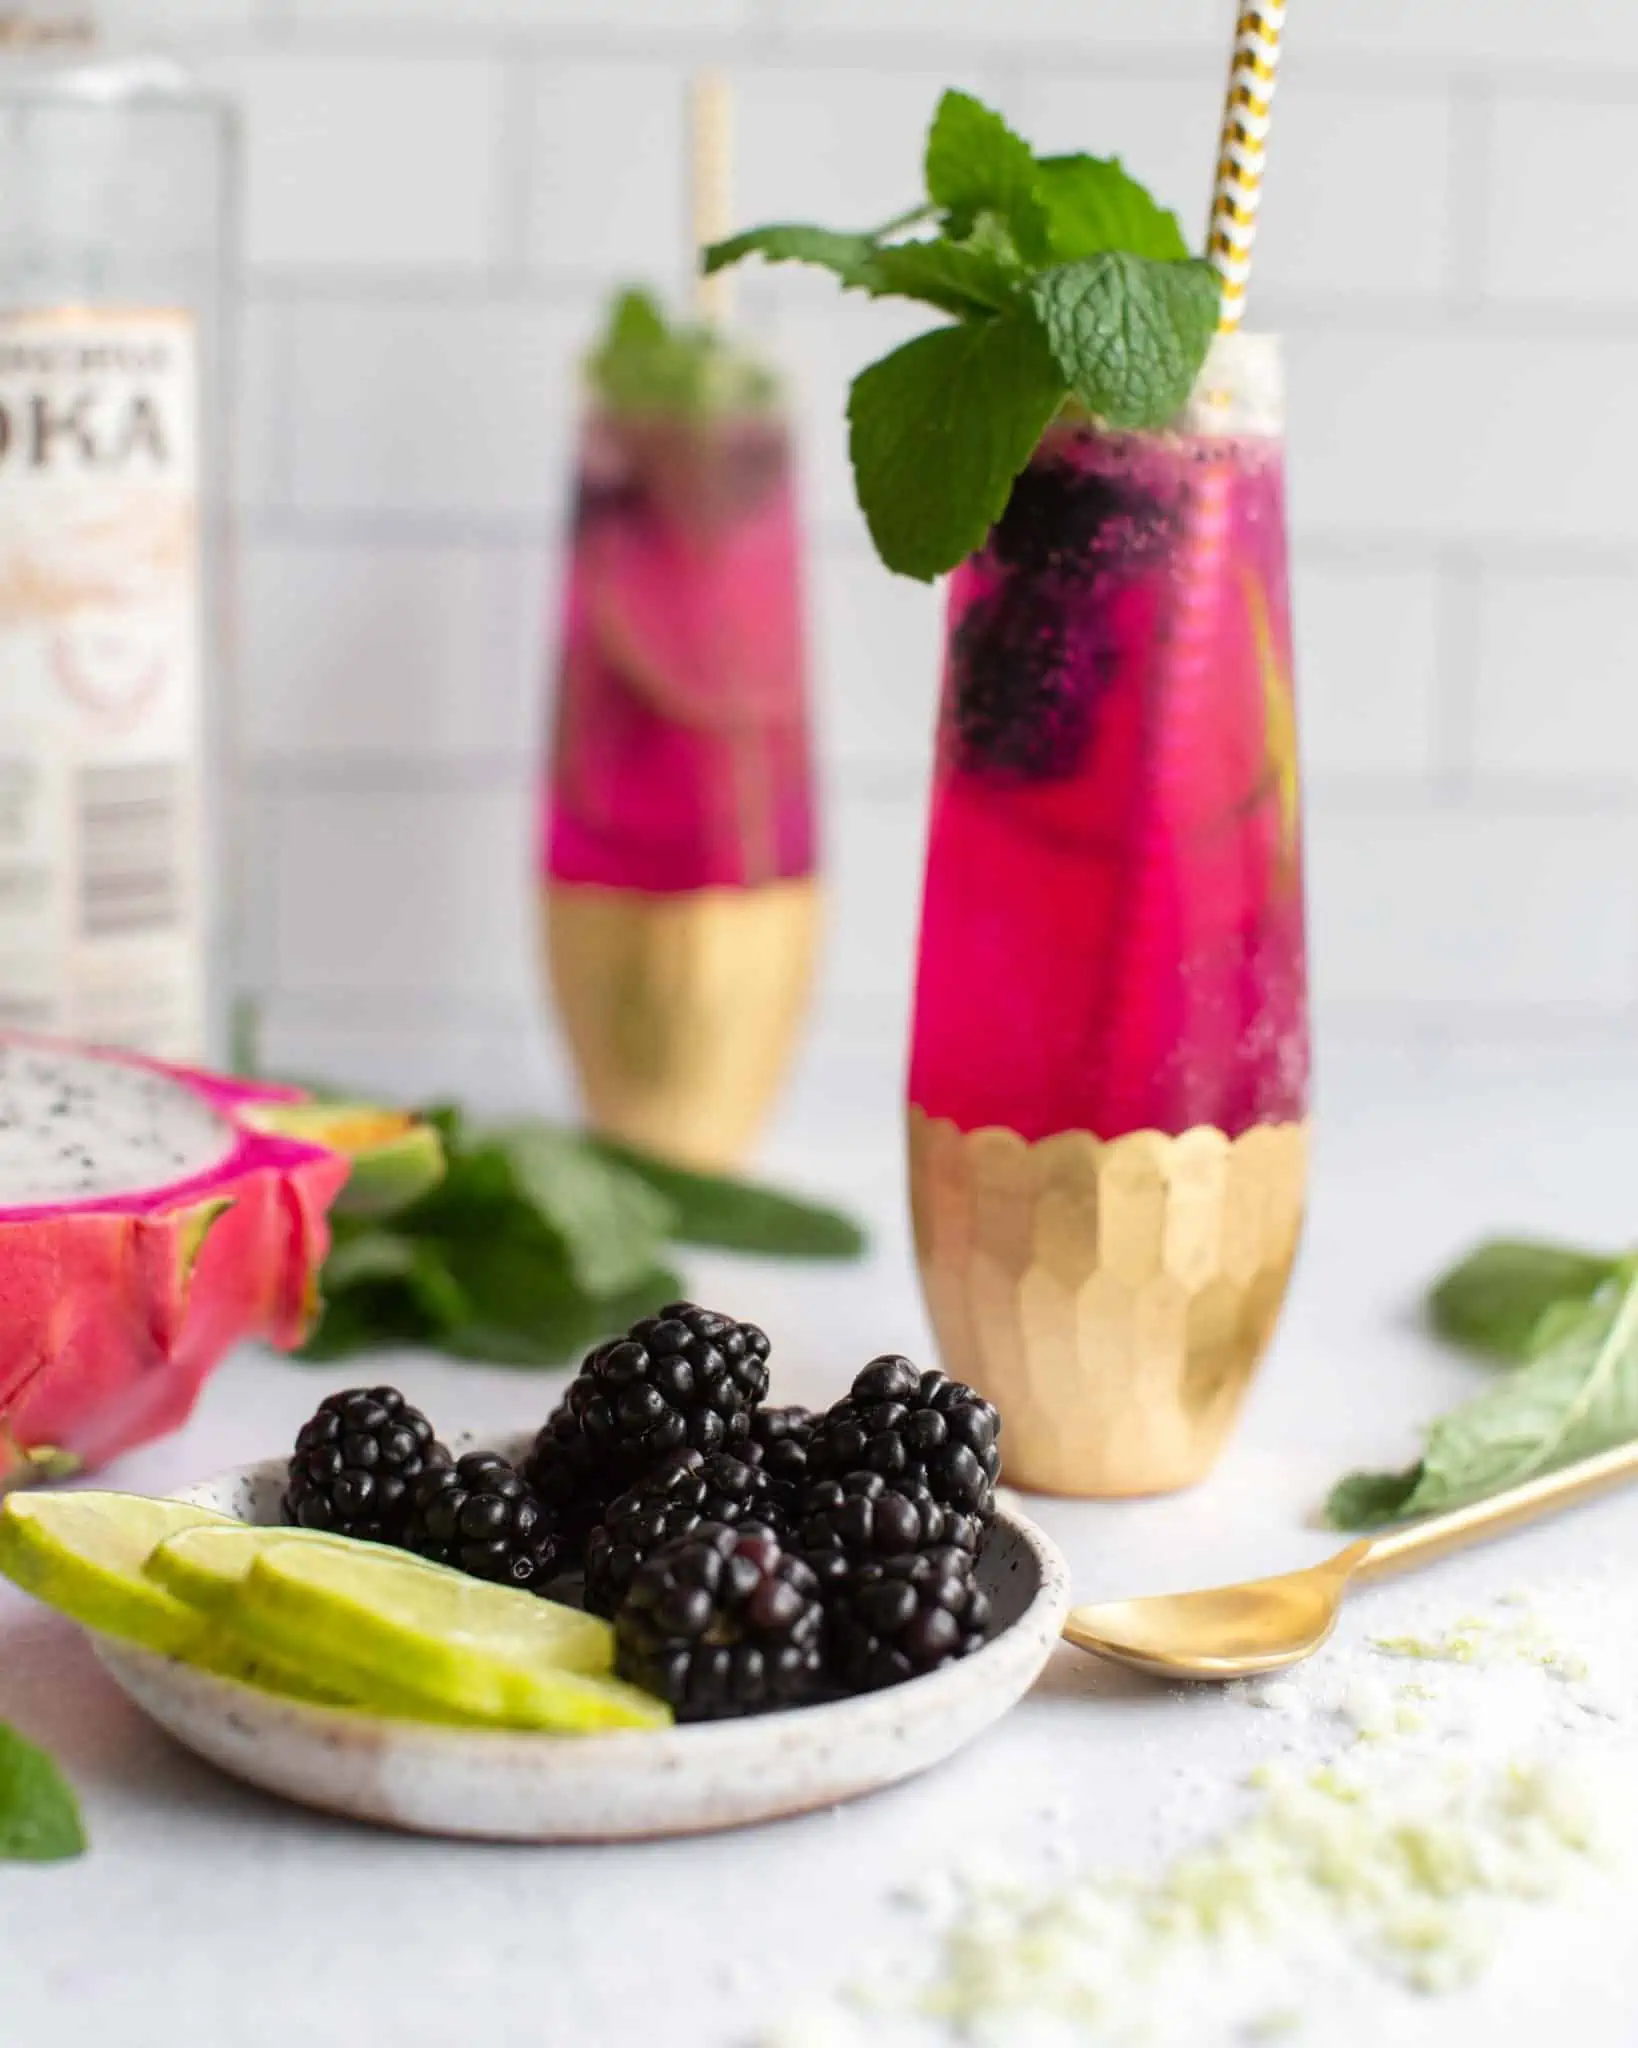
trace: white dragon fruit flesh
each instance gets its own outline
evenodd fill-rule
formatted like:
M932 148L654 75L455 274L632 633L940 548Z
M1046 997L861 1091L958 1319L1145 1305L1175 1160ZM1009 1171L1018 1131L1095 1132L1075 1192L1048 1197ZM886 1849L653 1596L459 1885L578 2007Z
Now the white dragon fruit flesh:
M280 1131L278 1117L300 1094L159 1064L133 1055L0 1032L0 1488L97 1465L184 1422L208 1374L235 1342L254 1337L288 1348L301 1340L317 1301L317 1275L329 1242L325 1214L349 1176L349 1158L312 1136L312 1106L291 1119L303 1135Z

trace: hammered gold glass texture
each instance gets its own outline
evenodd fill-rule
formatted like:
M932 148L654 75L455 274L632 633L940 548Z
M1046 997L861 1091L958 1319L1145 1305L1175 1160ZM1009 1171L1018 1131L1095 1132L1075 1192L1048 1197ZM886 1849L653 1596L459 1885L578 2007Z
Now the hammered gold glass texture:
M723 1171L743 1163L785 1074L807 1004L819 927L820 897L811 878L752 887L707 889L667 895L555 882L544 890L545 948L550 979L593 1125L613 1137L694 1168Z
M1075 1130L1032 1143L1007 1129L964 1130L910 1107L909 1133L912 1210L923 1289L945 1369L994 1400L1003 1418L1004 1477L1022 1488L1091 1497L1163 1492L1190 1485L1211 1468L1277 1320L1299 1239L1306 1181L1307 1122L1253 1126L1232 1140L1216 1127L1198 1126L1175 1136L1144 1129L1108 1142Z

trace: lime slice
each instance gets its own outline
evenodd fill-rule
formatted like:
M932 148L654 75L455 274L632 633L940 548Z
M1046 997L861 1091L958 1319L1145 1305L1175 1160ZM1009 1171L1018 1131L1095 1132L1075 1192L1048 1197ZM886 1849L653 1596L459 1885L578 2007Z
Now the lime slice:
M204 1525L232 1525L228 1517L180 1502L117 1493L84 1491L52 1494L12 1493L0 1503L0 1572L33 1596L90 1629L163 1653L183 1653L203 1633L200 1615L144 1572L144 1562L158 1543L184 1529Z
M220 1622L248 1647L299 1665L311 1678L363 1696L383 1687L441 1710L512 1726L578 1733L669 1725L671 1715L658 1700L617 1680L593 1675L609 1669L613 1635L606 1622L524 1592L461 1576L367 1545L341 1546L287 1542L262 1546Z
M360 1539L290 1526L260 1526L236 1522L204 1524L182 1529L161 1541L145 1561L144 1571L170 1594L206 1616L219 1617L233 1602L258 1553L276 1543L316 1544L353 1551L360 1549ZM428 1572L443 1572L446 1568L400 1553L394 1554Z
M251 1652L223 1622L257 1554L272 1544L311 1543L355 1551L358 1539L296 1528L227 1522L183 1529L159 1543L143 1567L153 1580L212 1624L201 1638L181 1651L185 1662L266 1690L315 1703L351 1706L396 1718L453 1720L422 1701L378 1683L337 1686L316 1678L302 1666L263 1648ZM407 1557L402 1560L434 1573L445 1570L440 1566Z

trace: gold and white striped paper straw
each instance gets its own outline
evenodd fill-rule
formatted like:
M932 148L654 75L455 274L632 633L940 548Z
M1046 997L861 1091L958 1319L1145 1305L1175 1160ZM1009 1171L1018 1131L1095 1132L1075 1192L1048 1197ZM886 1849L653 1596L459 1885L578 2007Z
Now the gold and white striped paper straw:
M698 272L698 251L727 237L731 229L732 209L733 110L730 83L720 71L704 71L692 78L689 99L690 198L691 230L695 247L695 309L699 320L721 327L730 317L732 300L731 272L725 270L708 277Z
M1219 331L1232 332L1240 326L1249 276L1286 0L1249 0L1241 9L1236 26L1208 236L1208 258L1223 281Z

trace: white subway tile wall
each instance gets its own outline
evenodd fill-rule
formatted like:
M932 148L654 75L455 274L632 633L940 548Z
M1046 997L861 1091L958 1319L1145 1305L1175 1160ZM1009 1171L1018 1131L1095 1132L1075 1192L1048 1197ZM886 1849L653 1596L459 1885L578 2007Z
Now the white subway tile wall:
M253 882L242 925L272 1054L288 1064L498 1094L563 1088L536 982L529 866L580 350L611 284L633 275L684 282L683 87L696 62L727 66L737 87L743 213L868 222L911 197L921 124L944 81L987 93L1045 145L1120 151L1197 230L1209 181L1233 0L114 0L115 27L171 47L246 106L249 303L242 358L243 693ZM1638 292L1628 246L1638 195L1638 7L1618 0L1298 0L1277 107L1253 317L1288 336L1299 685L1304 711L1315 967L1322 1031L1621 1034L1638 1029ZM740 313L789 363L802 443L833 912L816 1032L901 1056L941 619L938 593L885 576L853 510L840 407L851 370L919 325L915 312L846 301L797 272L748 276Z

